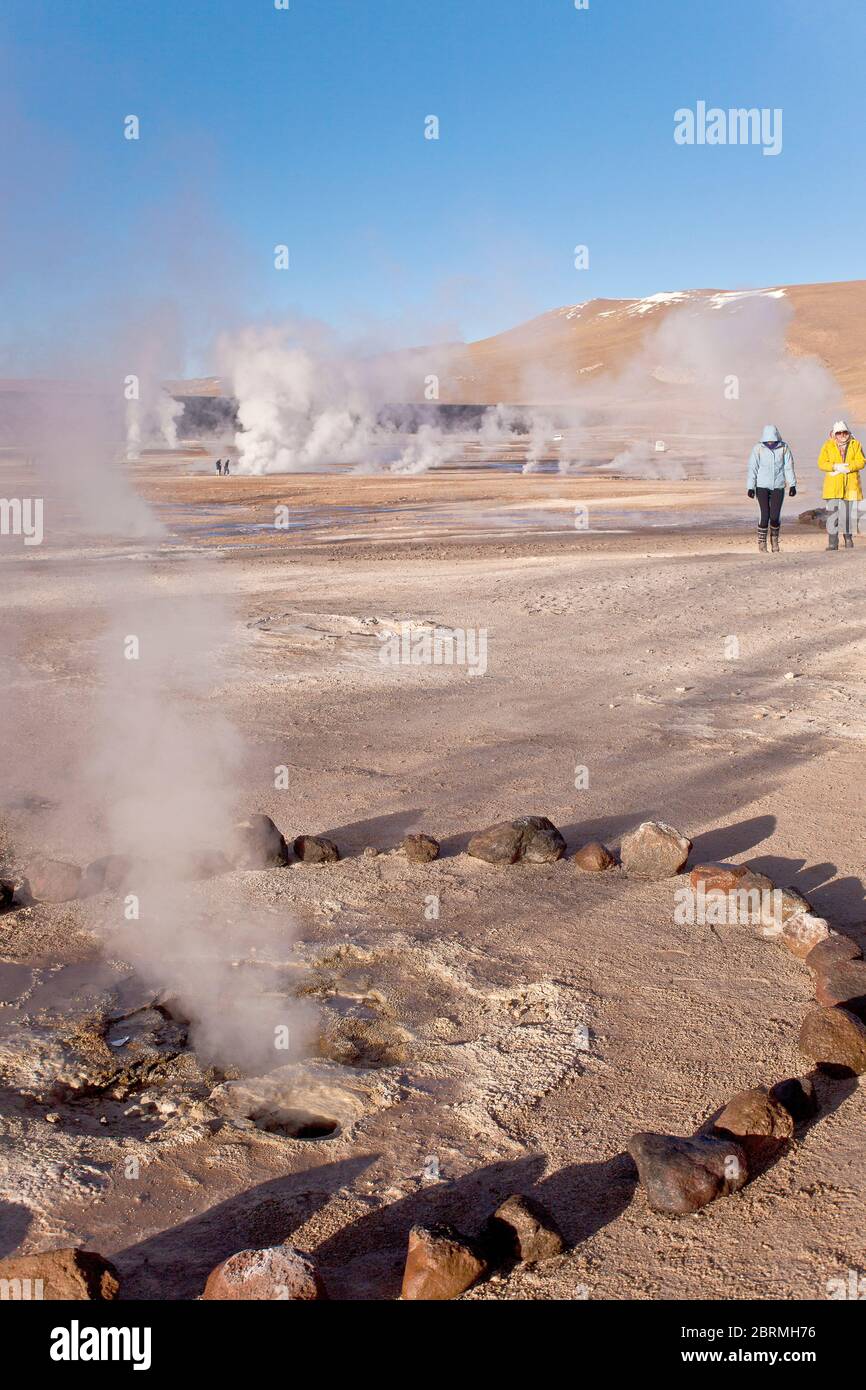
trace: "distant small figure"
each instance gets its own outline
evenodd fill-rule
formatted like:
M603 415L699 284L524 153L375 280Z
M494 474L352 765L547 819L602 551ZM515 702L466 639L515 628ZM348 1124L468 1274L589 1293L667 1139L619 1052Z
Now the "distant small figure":
M229 473L229 460L228 458L224 461L223 470L223 475L228 477Z
M216 471L218 475L221 475L222 469L221 460L217 458L215 465Z

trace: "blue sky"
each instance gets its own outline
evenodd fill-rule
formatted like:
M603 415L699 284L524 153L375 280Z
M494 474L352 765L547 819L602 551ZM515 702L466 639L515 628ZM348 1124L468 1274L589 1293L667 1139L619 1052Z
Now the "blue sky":
M5 189L0 218L4 339L39 343L117 311L176 316L184 353L192 355L221 324L300 311L353 336L371 334L405 342L492 333L549 308L597 296L637 296L672 288L744 286L861 277L864 218L862 57L866 8L855 0L734 0L687 5L671 0L592 0L584 12L570 0L291 0L288 12L258 0L6 0L0 13L0 122ZM757 146L680 147L673 140L675 109L713 105L783 108L783 152L767 158ZM290 270L273 270L274 244L290 246ZM140 116L141 140L123 140L123 118ZM574 269L573 247L589 246L589 270ZM440 140L424 140L425 116L440 120Z

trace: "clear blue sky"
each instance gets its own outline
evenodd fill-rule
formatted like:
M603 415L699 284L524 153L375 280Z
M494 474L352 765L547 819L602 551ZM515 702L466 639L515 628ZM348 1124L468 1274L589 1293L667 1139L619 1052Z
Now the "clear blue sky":
M861 0L742 0L684 4L679 0L591 0L588 11L575 11L573 0L295 0L282 12L269 0L4 0L0 12L0 131L4 192L0 214L5 341L18 330L31 342L124 304L181 318L190 350L222 322L298 310L355 334L382 322L401 341L491 333L551 307L596 296L638 296L664 289L858 278L864 276L864 49L866 9ZM783 153L767 158L758 147L679 147L673 141L674 111L703 99L710 105L783 108ZM290 245L291 270L273 270L273 245ZM140 116L141 140L123 140L123 117ZM442 123L439 141L423 139L424 118L434 113ZM590 246L590 270L574 270L575 244Z

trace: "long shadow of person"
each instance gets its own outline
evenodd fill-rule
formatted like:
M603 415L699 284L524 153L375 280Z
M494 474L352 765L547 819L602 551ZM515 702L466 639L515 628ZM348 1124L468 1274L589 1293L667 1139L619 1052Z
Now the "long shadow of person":
M396 1299L399 1295L410 1227L414 1225L447 1224L474 1238L494 1210L506 1198L517 1193L534 1197L547 1207L570 1244L582 1241L618 1216L632 1198L635 1180L633 1163L624 1153L602 1162L572 1165L541 1181L547 1161L542 1153L488 1165L450 1182L434 1183L357 1221L320 1244L315 1253L329 1291L339 1299Z
M699 834L695 836L689 862L693 864L721 861L746 853L768 838L776 829L776 818L773 814L754 817Z
M208 1275L215 1265L237 1251L283 1243L330 1200L337 1191L354 1183L380 1156L374 1153L327 1164L262 1183L210 1208L175 1227L168 1228L111 1256L121 1275L121 1297L125 1299L193 1299L201 1293Z
M32 1212L25 1206L17 1202L0 1201L0 1257L5 1257L14 1253L22 1243L32 1222Z
M837 866L828 862L810 865L805 859L771 855L763 855L750 860L749 867L768 876L781 886L794 887L809 899L816 913L832 920L851 918L859 925L866 914L866 889L861 879L853 875L836 878Z

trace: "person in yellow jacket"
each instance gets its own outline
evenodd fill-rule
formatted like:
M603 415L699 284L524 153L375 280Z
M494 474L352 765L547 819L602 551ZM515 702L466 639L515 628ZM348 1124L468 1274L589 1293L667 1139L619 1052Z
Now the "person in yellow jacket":
M828 550L838 551L840 530L843 534L845 548L853 548L853 531L857 523L858 504L863 498L859 474L866 461L860 441L852 437L845 420L839 420L834 423L831 436L824 444L819 455L818 466L825 474L822 497L832 503L828 520Z

